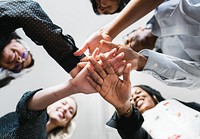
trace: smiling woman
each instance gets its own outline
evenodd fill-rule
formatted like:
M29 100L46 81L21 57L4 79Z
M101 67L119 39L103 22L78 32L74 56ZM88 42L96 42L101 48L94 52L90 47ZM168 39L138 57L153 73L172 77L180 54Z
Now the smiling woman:
M68 81L63 83L62 83L55 86L44 89L38 89L33 91L29 91L24 94L19 101L16 108L16 111L7 114L0 118L0 137L4 139L7 138L13 138L17 139L26 138L37 139L35 138L42 139L52 138L55 139L57 138L62 139L68 139L72 132L74 127L72 123L72 119L76 116L77 110L77 105L76 100L68 96L78 92L76 84L72 86L72 82Z
M16 75L16 73L20 73L23 69L32 67L34 64L34 60L28 48L28 45L14 32L10 33L12 34L7 35L0 40L0 63L1 71L0 83L0 87L2 87L8 84L11 80L15 79Z

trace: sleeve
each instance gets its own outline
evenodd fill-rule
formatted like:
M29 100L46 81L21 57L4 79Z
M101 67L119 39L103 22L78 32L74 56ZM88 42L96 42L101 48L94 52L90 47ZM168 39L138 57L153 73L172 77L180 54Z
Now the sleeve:
M42 89L39 89L35 91L29 91L27 92L23 95L18 103L16 108L16 112L18 116L20 121L23 120L25 120L22 122L27 121L37 119L37 117L39 117L46 109L39 111L35 111L29 110L27 109L27 105L28 101L32 98L34 94L38 92L38 91Z
M141 126L144 120L142 116L139 112L138 109L133 106L134 109L132 115L128 118L121 116L122 117L118 117L116 111L111 118L106 124L111 127L115 128L119 131L118 132L122 138L123 139L152 139L151 137Z
M185 14L197 21L200 22L200 13L199 15L200 9L200 1L198 0L181 0L180 3L180 8L183 12Z
M146 64L143 70L143 72L150 74L157 79L168 85L173 86L183 87L193 89L199 88L200 86L200 63L192 61L189 61L174 57L166 55L149 50L145 50L147 49L140 51L139 53L147 57L148 57L147 63Z
M43 45L44 48L47 52L65 71L70 72L77 64L84 55L83 55L79 57L76 57L72 54L78 49L75 45L75 43L73 39L70 35L63 35L62 33L62 29L58 26L54 24L48 16L42 9L40 5L36 2L31 0L10 0L8 1L1 1L0 4L0 26L2 30L0 31L1 36L9 33L19 28L22 28L27 36L34 42L38 45Z

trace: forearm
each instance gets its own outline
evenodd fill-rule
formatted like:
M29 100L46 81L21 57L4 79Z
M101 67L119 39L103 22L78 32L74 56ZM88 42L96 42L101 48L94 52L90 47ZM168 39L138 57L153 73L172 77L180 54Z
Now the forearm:
M10 0L12 1L0 2L1 6L0 8L1 16L1 20L5 22L0 22L0 27L2 28L1 33L2 34L7 34L19 28L22 28L27 36L38 45L42 45L47 52L60 66L64 68L64 70L68 72L68 73L75 67L82 57L76 57L72 54L77 50L78 50L72 37L68 35L63 35L62 32L62 28L54 24L38 3L34 1L30 0Z
M110 24L108 24L104 31L108 33L111 38L115 38L118 34L132 24L147 14L154 9L164 1L162 0L131 0L128 4Z
M71 84L71 80L68 81L52 87L50 87L46 89L38 91L37 93L33 95L33 96L28 102L27 108L30 110L40 110L44 109L51 104L63 98L73 94L75 93L75 87Z
M143 70L144 71L150 74L151 74L157 79L168 85L182 87L194 89L200 87L200 80L199 82L200 74L200 63L192 61L189 61L174 57L162 54L149 50L144 50L139 53L148 57L148 60Z
M144 120L142 116L137 109L133 106L133 110L131 116L129 117L122 116L118 116L116 112L115 112L110 120L106 123L107 125L117 129L120 135L123 139L132 139L133 137L138 139L143 139L147 134L146 132L141 126ZM137 138L138 137L144 137L142 138Z

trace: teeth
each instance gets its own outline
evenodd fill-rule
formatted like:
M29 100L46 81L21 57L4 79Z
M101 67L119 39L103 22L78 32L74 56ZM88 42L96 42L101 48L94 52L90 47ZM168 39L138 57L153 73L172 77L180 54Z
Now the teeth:
M142 105L143 101L144 100L139 100L137 103L137 107L140 107Z

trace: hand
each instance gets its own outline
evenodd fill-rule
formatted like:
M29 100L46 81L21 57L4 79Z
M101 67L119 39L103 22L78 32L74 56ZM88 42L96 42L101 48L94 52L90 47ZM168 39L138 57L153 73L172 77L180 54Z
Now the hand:
M103 63L102 67L95 59L91 57L89 60L90 60L91 66L88 66L88 69L90 73L90 76L87 77L88 80L91 84L96 90L98 92L99 92L102 97L107 101L113 105L116 109L122 113L125 113L128 108L130 107L131 87L130 74L131 68L131 64L127 64L123 72L123 80L118 77L110 63L108 58L107 58L103 55L100 56L100 57Z
M95 49L95 48L99 48L100 53L103 53L111 50L113 48L101 47L100 42L101 40L112 41L112 38L108 35L105 33L100 32L102 31L98 31L94 33L86 40L86 41L81 49L77 50L74 54L75 56L79 56L84 53L87 49L89 50L89 54L91 55Z
M115 44L111 42L103 41L102 40L101 44L107 47L114 47L112 48L116 47L118 49L117 54L121 53L122 52L124 53L124 57L123 58L126 62L127 63L131 63L132 67L130 68L133 70L143 70L144 67L147 61L147 58L140 54L139 54L133 50L129 47L125 46L121 44ZM118 75L121 75L124 69L124 67L123 66L119 67L114 66L114 68ZM114 64L113 62L112 65Z
M93 87L87 79L86 77L90 75L90 74L87 67L91 65L90 64L89 62L80 62L75 69L74 68L71 74L73 74L74 79L71 80L72 86L73 84L74 88L76 88L75 92L88 94L95 93L96 93L96 89L94 88ZM107 53L106 57L109 59L113 57L114 54L115 56L116 50L117 49L112 49L111 51ZM89 57L95 58L99 53L99 49L95 49L95 50L92 55L92 56ZM115 59L119 59L123 57L123 56L120 55L122 54L118 55L117 55Z

